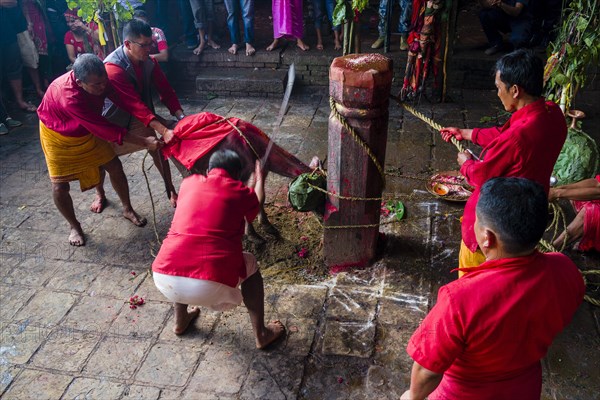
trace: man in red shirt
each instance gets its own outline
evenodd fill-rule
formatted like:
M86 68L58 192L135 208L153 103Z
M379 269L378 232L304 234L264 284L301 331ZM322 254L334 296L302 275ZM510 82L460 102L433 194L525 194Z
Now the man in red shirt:
M152 98L153 87L158 93L161 101L169 110L171 114L180 120L185 116L175 92L168 82L156 59L150 57L150 53L153 43L151 27L144 21L134 18L126 23L123 29L124 44L119 47L105 58L105 62L109 80L118 93L123 103L129 104L130 110L126 110L114 103L109 101L105 104L103 115L110 121L138 135L156 137L156 132L162 135L166 143L170 141L173 133L166 126L167 122L155 114ZM168 161L164 159L158 151L151 151L153 160L164 181L167 194L173 207L177 206L177 194L171 179L171 173ZM138 146L132 145L114 147L117 155L123 155L142 149ZM99 208L97 212L101 212L104 193L101 189L98 193Z
M555 163L566 139L567 127L563 113L555 103L546 101L541 96L543 85L543 62L530 51L521 49L505 55L497 61L495 80L498 95L506 111L513 113L509 121L503 127L464 129L453 127L443 128L440 132L445 141L449 141L451 137L461 140L468 140L483 147L479 161L475 160L469 152L458 153L458 162L461 172L476 190L466 203L462 223L462 239L459 257L459 267L463 268L476 266L485 260L477 245L474 232L475 210L479 195L479 188L488 180L495 177L523 177L540 183L548 193L550 177Z
M245 221L252 222L259 212L259 205L264 198L264 174L258 161L255 170L255 192L240 181L244 168L240 156L232 150L218 150L210 157L207 176L193 174L183 180L178 204L171 227L152 266L154 280L157 287L168 299L174 302L175 324L173 331L177 334L183 334L191 323L199 314L199 308L188 309L188 303L221 311L234 308L243 301L248 310L255 335L257 348L264 348L286 332L279 320L264 326L264 294L263 281L253 254L243 252L242 243Z
M40 140L45 156L52 185L54 202L71 227L69 241L71 245L80 246L85 245L85 238L80 224L76 218L70 193L70 181L79 180L82 192L100 184L101 169L109 173L111 182L123 205L123 215L137 226L145 226L146 220L138 215L133 209L130 202L128 185L121 163L107 142L123 143L128 142L156 151L160 146L160 142L154 137L142 137L129 134L126 129L111 123L101 116L105 98L110 98L119 105L128 108L127 104L123 103L108 81L104 65L96 55L84 54L76 59L72 70L53 81L47 90L38 110L40 125Z
M479 400L494 399L540 400L542 373L540 360L544 357L555 336L568 325L583 299L585 288L581 274L569 258L559 253L540 254L535 247L546 229L548 201L546 193L541 185L523 178L493 178L482 186L476 212L475 233L477 241L487 261L478 267L469 268L464 277L440 288L437 302L408 342L407 352L414 359L410 388L401 398L406 400L439 399Z
M150 57L154 59L159 62L167 62L169 56L168 45L165 33L160 28L156 27L151 27L152 33L153 46L150 51ZM140 19L149 24L150 24L148 17L146 12L142 10L136 10L134 14L134 18Z

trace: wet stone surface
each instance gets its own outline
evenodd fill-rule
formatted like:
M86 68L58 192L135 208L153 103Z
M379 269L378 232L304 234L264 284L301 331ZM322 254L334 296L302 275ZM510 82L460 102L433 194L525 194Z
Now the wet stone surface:
M136 228L122 218L120 205L111 186L106 184L109 206L101 215L88 212L93 193L81 193L76 183L71 188L75 209L87 236L87 245L78 249L67 245L68 226L54 207L35 116L12 115L26 123L0 139L0 397L8 399L51 398L150 399L397 399L408 387L412 361L405 350L412 332L435 303L439 287L455 279L460 233L461 203L447 203L434 198L425 191L425 181L433 172L456 169L456 148L443 142L433 130L392 102L390 112L386 166L388 184L383 198L405 203L406 218L383 217L380 229L386 236L386 247L377 261L369 268L332 275L314 275L322 266L301 264L294 249L292 263L273 273L272 265L261 265L265 278L265 319L283 321L288 334L264 352L256 349L249 317L244 307L222 313L204 310L184 336L173 334L173 306L156 288L148 272L160 239L167 233L174 211L165 200L163 183L149 159L145 163L155 204L156 234L153 225L152 206L141 170L143 151L122 158L134 207L150 221L146 228ZM275 127L280 100L217 98L210 100L183 99L186 114L203 111L244 118L260 127L279 144L307 163L312 155L327 156L328 96L324 92L294 93L281 127ZM600 310L584 303L571 324L556 340L544 362L543 399L593 399L600 391ZM453 103L435 104L424 101L416 107L443 125L479 126L481 116L498 116L500 104L493 91L466 91L452 94ZM288 179L270 175L267 182L267 203L281 212L272 219L278 225L290 220L286 202ZM596 103L583 97L578 107L586 111L585 129L598 137L600 117ZM295 226L274 247L301 242L297 228L308 215L291 217ZM600 257L569 252L581 269L598 269ZM132 310L127 302L133 294L145 298L146 304ZM182 181L178 173L172 168L176 187ZM311 251L319 252L319 239ZM159 114L166 115L166 109L158 107Z

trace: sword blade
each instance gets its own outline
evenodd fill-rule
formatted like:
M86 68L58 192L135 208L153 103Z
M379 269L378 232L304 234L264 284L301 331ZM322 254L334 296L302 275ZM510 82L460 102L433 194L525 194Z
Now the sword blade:
M285 115L291 94L295 79L295 66L293 62L289 67L287 83L284 95L280 109L277 121L273 130L272 137L274 137L278 132L281 124ZM261 168L264 168L269 155L273 146L273 140L271 139L263 157L261 160Z

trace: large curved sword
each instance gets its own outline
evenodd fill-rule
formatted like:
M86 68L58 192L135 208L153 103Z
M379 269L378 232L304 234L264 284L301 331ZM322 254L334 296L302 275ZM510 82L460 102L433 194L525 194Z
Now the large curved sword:
M288 72L287 83L283 99L278 116L278 118L274 128L271 136L274 137L278 132L281 124L285 115L291 94L295 79L295 65L296 64L292 63L289 68ZM270 153L274 142L270 139L268 146L262 159L261 160L261 168L264 168L266 162Z

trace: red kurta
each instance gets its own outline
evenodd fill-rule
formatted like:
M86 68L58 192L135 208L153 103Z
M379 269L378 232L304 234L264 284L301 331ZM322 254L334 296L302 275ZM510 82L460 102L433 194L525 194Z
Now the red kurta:
M131 104L131 110L126 110L146 126L148 126L155 117L151 110L146 106L142 100L141 95L132 83L129 74L122 68L116 64L106 63L105 66L110 81L123 101ZM174 90L169 83L156 60L151 59L155 64L152 74L152 82L159 94L160 100L169 110L172 116L176 111L182 108ZM138 76L138 82L140 90L142 89L143 79L141 79L141 68L136 68L136 64L133 64Z
M567 136L567 128L563 113L555 103L540 99L522 108L514 113L506 124L500 128L474 128L472 135L472 142L482 146L481 161L469 160L462 165L460 171L475 188L473 194L466 203L464 213L462 225L462 238L467 247L474 253L478 246L474 232L475 210L479 195L480 188L487 180L497 177L520 177L529 179L542 184L547 193L549 189L549 181L553 168Z
M247 276L242 254L242 238L244 231L244 219L251 223L259 212L259 202L253 190L245 186L239 181L232 179L224 169L212 169L207 176L191 175L182 181L177 206L171 227L152 266L153 271L164 274L214 281L233 287L237 286L240 280Z
M583 299L585 288L580 272L569 258L559 253L544 254L535 252L530 256L490 261L472 269L462 278L440 288L436 304L410 339L407 350L409 354L417 363L430 370L444 375L440 385L428 398L432 400L449 398L467 400L503 399L540 400L542 378L540 361L545 355L555 336L567 326Z
M102 116L102 112L106 96L116 104L126 110L130 108L115 92L109 82L103 96L98 96L87 93L84 89L77 85L73 71L69 71L56 79L49 86L37 111L39 118L48 128L65 136L74 137L82 137L91 133L102 139L122 144L123 138L127 130L112 123Z

